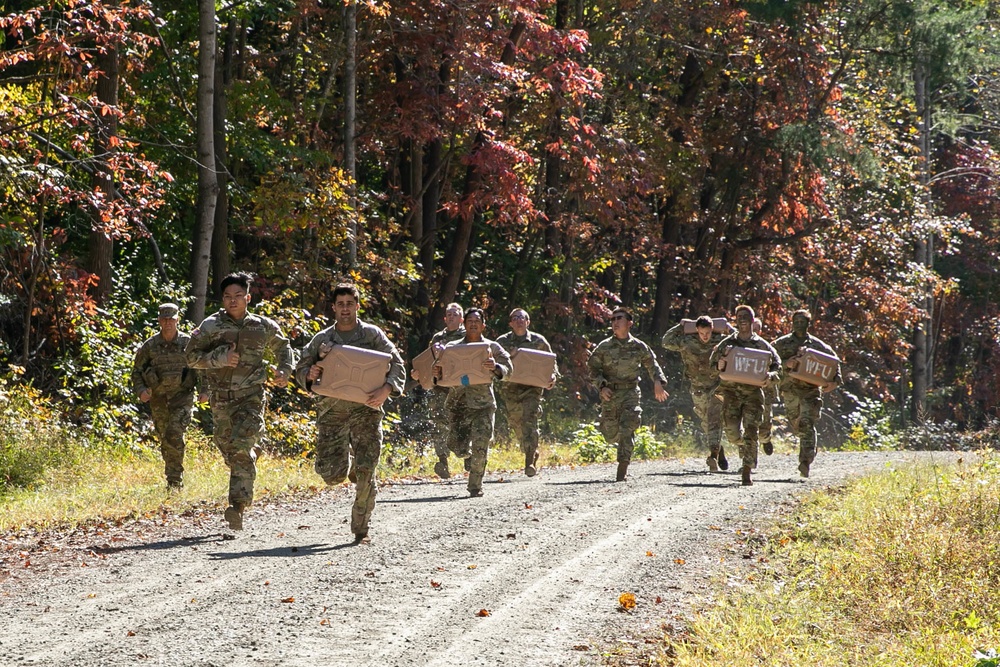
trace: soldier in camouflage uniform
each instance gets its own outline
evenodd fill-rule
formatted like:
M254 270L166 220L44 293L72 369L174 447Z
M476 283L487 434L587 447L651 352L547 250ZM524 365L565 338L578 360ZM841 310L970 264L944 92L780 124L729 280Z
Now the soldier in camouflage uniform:
M762 418L764 394L760 387L731 381L721 381L719 388L723 398L723 420L728 440L738 445L742 461L742 486L752 486L751 471L757 466L758 433ZM780 376L780 358L772 346L752 331L755 315L752 307L741 305L736 308L735 315L737 331L723 339L712 352L710 363L717 368L719 362L732 346L769 351L771 357L767 380L770 385L776 383Z
M168 303L159 306L158 315L159 332L142 343L135 356L131 376L132 386L140 401L150 404L155 429L160 442L160 450L164 462L168 488L181 488L183 484L185 442L184 437L191 420L194 400L194 389L197 383L197 371L188 367L184 351L190 336L178 330L179 308L176 304Z
M831 383L822 387L793 378L786 374L781 381L780 388L788 422L793 432L799 439L799 472L802 477L808 477L811 464L815 458L817 449L815 424L819 420L822 406L822 392L831 390L843 381L838 366L837 375ZM811 314L806 309L793 312L792 321L792 332L775 340L773 344L783 363L787 362L798 354L802 349L811 348L836 357L834 350L823 341L807 332L811 322Z
M328 485L341 484L353 468L357 494L352 508L351 528L356 544L367 541L371 514L374 508L377 492L376 470L381 456L383 405L390 395L399 396L404 388L405 370L403 361L397 349L381 328L358 319L361 297L355 284L341 283L333 289L335 324L317 333L305 349L296 368L296 381L308 390L323 372L317 362L323 358L337 345L346 345L390 354L391 358L385 384L370 395L364 404L327 396L317 396L316 407L318 432L315 469ZM355 461L351 466L352 448Z
M508 421L511 431L520 443L521 449L525 456L525 474L530 477L535 475L538 456L539 431L538 422L542 413L541 405L544 388L508 382L500 384L500 391L506 407ZM517 308L511 312L509 322L511 331L500 336L496 341L511 355L517 349L526 349L537 350L551 353L552 349L545 337L529 330L530 318L524 309ZM555 382L555 376L547 388L551 389Z
M489 446L493 438L496 401L491 383L452 387L445 402L448 415L448 447L455 455L466 460L466 468L469 472L468 489L470 497L483 496L482 483L487 463ZM448 345L483 342L490 345L490 356L483 364L483 368L492 373L501 380L512 372L512 365L508 353L496 342L482 336L485 326L485 315L480 308L471 308L463 314L466 334L462 340ZM434 365L435 379L440 381L442 374L442 366Z
M231 529L241 530L243 526L243 511L252 504L256 469L255 462L261 451L259 443L264 431L265 383L270 365L264 354L271 353L276 363L275 383L280 387L285 387L294 365L294 355L278 324L269 318L249 313L251 277L243 272L227 275L221 282L223 309L205 319L193 333L186 347L187 362L192 368L203 369L209 390L214 426L214 440L230 470L229 505L224 514Z
M695 323L696 331L694 335L684 333L684 324L680 323L667 331L661 340L662 348L680 353L686 377L689 383L693 405L699 428L696 432L696 442L708 448L709 454L706 462L710 471L728 470L728 464L722 444L722 401L717 394L719 375L718 368L710 363L711 352L722 339L724 334L713 331L714 324L709 316L700 316Z
M668 398L666 378L653 353L648 345L630 334L633 320L631 312L623 308L618 308L611 314L613 336L600 342L589 357L588 364L592 382L599 390L602 403L600 422L600 428L607 442L617 444L617 482L625 481L634 446L634 435L641 423L640 390L638 385L640 373L644 368L654 382L655 400L662 402Z
M447 416L445 404L449 391L448 387L435 386L428 394L428 415L430 423L429 436L433 443L438 460L434 467L435 473L443 479L448 479L450 475L448 464L449 449L447 443ZM465 336L465 329L463 324L464 310L459 303L449 303L444 316L445 328L434 334L430 342L430 346L436 359L444 345L462 340ZM413 369L410 376L415 380L420 381L419 371Z

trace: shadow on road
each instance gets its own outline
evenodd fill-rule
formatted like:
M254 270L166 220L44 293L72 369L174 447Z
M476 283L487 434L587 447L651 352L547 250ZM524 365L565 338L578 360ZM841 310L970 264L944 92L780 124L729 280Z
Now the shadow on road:
M162 550L171 549L179 547L187 547L200 544L207 542L217 542L222 540L222 534L211 534L192 537L186 537L170 540L138 544L117 546L113 547L109 546L92 546L87 549L99 554L114 554L129 551Z
M207 554L211 560L228 560L242 558L252 558L295 557L310 556L356 546L352 541L344 544L336 545L313 544L309 545L286 547L280 547L240 552L217 552Z
M379 499L379 504L397 504L420 503L445 502L463 498L466 494L462 494L456 493L456 494L445 496L424 497L416 498L388 499Z

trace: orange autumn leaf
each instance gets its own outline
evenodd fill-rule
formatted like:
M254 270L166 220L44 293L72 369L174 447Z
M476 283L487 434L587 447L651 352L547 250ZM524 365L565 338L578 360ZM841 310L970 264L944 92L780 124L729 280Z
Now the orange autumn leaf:
M431 580L430 584L432 588L439 589L441 588L442 584L439 582L432 580Z
M281 600L282 603L291 603L295 602L295 598L293 597L288 597Z
M487 617L491 615L490 611L484 608L479 610L476 614L479 617Z
M676 564L681 565L685 564L686 562L686 560L682 558L676 558L674 561Z
M647 557L655 557L655 556L654 552L650 551L647 551L646 554Z
M630 592L624 592L619 596L618 601L621 609L625 611L630 611L636 607L636 599L634 594Z

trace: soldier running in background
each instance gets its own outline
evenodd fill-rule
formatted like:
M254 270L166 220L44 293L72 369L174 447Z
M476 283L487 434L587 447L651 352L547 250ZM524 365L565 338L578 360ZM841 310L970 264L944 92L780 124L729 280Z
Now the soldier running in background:
M714 324L711 318L703 315L695 321L696 334L684 334L684 323L680 323L668 330L660 341L663 348L680 353L685 376L689 383L694 412L698 420L698 429L696 433L696 444L708 448L709 454L706 462L710 471L727 470L729 466L722 443L722 400L716 393L719 382L719 369L710 362L712 351L724 337L722 333L713 331Z
M304 350L296 369L296 379L299 385L308 390L321 375L323 368L316 364L339 344L390 354L391 358L385 384L369 395L367 402L363 404L327 396L319 397L316 406L318 432L315 467L317 473L330 485L340 484L353 470L356 494L351 517L351 529L357 544L367 540L370 518L374 508L377 492L376 470L380 459L382 442L383 403L391 395L400 395L403 389L405 370L400 354L381 328L358 319L360 293L354 284L342 283L333 289L335 324L317 333ZM356 460L351 466L351 449Z
M225 517L232 530L243 530L243 512L252 504L256 471L255 463L262 450L259 444L264 432L265 384L270 366L265 354L271 354L276 362L275 385L285 388L294 365L294 355L278 324L269 318L249 313L251 277L243 272L226 275L221 282L223 309L207 318L192 333L186 347L187 362L192 368L203 369L209 391L214 423L214 441L230 470L229 505L225 511Z
M448 449L465 460L469 475L467 488L471 498L483 496L482 483L487 463L489 446L493 439L496 404L492 383L463 385L451 388L447 396L446 407L448 418ZM471 308L464 313L465 337L452 345L467 343L489 343L490 355L482 364L486 371L502 379L512 372L511 360L506 350L496 342L482 336L486 326L484 312L478 308ZM434 365L435 380L440 380L442 376L442 366Z
M602 403L600 421L600 427L606 441L617 445L617 462L616 482L625 481L634 446L634 434L641 424L640 390L638 385L640 372L644 369L653 381L656 400L662 402L668 398L666 378L649 345L630 334L633 321L632 313L624 308L618 308L611 313L612 336L600 342L593 351L588 361L592 382L599 390Z
M158 313L159 332L142 343L135 355L131 377L133 389L142 403L149 403L164 465L167 488L176 489L183 486L185 434L192 418L194 393L199 373L187 365L185 349L190 336L178 330L179 307L171 302L159 306Z
M822 405L822 393L833 389L843 381L838 364L835 378L825 386L817 386L792 377L786 371L780 385L782 399L785 405L786 415L793 434L799 438L799 464L798 469L802 477L809 477L810 467L816 456L817 448L817 436L815 426L820 417ZM810 348L836 357L832 348L822 340L808 333L812 317L808 310L796 310L792 316L792 332L775 340L773 345L784 364L799 354L800 350Z
M758 432L762 419L763 403L763 389L758 386L731 381L721 380L719 388L723 398L723 418L727 439L738 446L742 460L741 483L745 486L752 486L751 471L757 466ZM752 330L755 314L750 306L740 305L735 310L736 332L726 337L716 346L711 356L711 363L716 367L732 346L768 351L771 357L767 372L767 383L776 383L780 376L780 358L772 346Z
M538 423L542 413L542 400L544 388L504 381L499 387L507 412L508 423L512 434L519 441L522 452L525 456L524 474L530 477L535 475L537 471L539 432ZM529 330L530 318L525 309L517 308L510 313L509 323L511 331L500 336L496 341L511 355L518 349L538 350L551 353L552 349L545 337ZM552 382L547 388L551 389L555 382L554 376Z

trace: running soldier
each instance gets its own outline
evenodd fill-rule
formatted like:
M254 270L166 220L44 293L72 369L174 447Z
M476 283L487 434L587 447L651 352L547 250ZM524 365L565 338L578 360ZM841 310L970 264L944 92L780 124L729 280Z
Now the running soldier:
M506 407L509 426L514 437L518 439L522 452L525 456L525 475L532 478L537 472L539 433L538 423L542 413L543 388L504 381L499 388ZM510 354L519 349L537 350L551 353L552 349L545 337L529 330L530 318L525 309L517 308L510 313L509 323L511 331L500 336L496 341ZM551 389L556 381L554 376L546 389Z
M230 470L229 503L224 516L232 530L243 530L243 512L252 504L256 471L255 463L263 449L259 444L264 432L265 384L271 365L265 355L271 354L276 364L275 385L285 388L294 365L294 355L278 324L269 318L249 313L251 277L243 272L226 275L221 282L223 309L207 318L192 333L186 347L187 362L192 368L203 369L208 386L214 425L214 441Z
M318 397L316 404L318 435L316 449L315 471L330 485L340 484L353 472L352 480L356 485L356 496L351 513L351 528L356 544L368 541L370 518L374 508L377 492L376 468L381 457L383 406L388 397L402 394L405 375L404 363L397 349L380 327L359 320L360 296L358 288L354 284L342 283L333 289L335 324L317 333L304 350L296 369L296 381L307 390L322 375L322 367L317 363L339 344L391 354L386 383L370 394L364 404L327 396ZM352 448L354 457L354 465L351 461Z
M599 343L590 356L588 364L592 382L599 390L602 403L600 421L600 428L607 442L617 444L617 463L616 482L625 481L634 446L634 434L641 424L639 376L644 368L654 383L654 394L657 401L662 402L668 398L666 378L649 345L630 334L633 321L632 313L623 307L614 310L611 318L613 335Z

